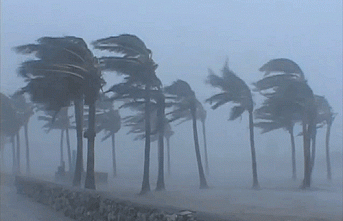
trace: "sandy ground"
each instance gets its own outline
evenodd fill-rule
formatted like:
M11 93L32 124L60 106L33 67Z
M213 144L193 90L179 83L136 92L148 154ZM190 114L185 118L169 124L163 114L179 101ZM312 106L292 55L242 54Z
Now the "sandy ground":
M97 184L97 189L116 198L159 207L172 207L197 211L200 216L202 212L213 214L225 220L249 220L266 221L270 220L295 221L305 220L322 221L327 220L342 221L343 214L342 169L341 165L334 167L334 178L330 183L326 179L325 166L318 160L317 166L313 175L312 186L310 190L300 190L299 186L302 179L302 171L297 172L299 178L295 181L290 180L290 169L288 160L284 162L278 161L259 164L259 178L261 190L251 190L251 170L249 161L235 162L225 160L221 161L218 159L211 164L211 173L206 177L210 188L205 190L199 190L199 179L195 167L186 166L173 167L172 175L165 175L166 191L154 192L157 170L152 166L150 177L151 192L142 196L138 195L142 183L141 162L136 161L137 166L121 164L118 168L118 174L117 178L112 178L109 172L109 182L105 185ZM17 195L13 186L1 185L1 220L69 220L62 215L43 205L33 202L24 196ZM47 174L45 173L37 176L38 178L53 181L53 173Z
M107 188L111 192L114 197L120 198L140 203L161 206L170 206L204 212L218 215L225 220L327 220L334 220L341 221L343 208L342 199L342 190L339 185L324 183L317 183L317 187L304 191L298 188L298 182L287 180L273 185L266 185L259 190L252 190L247 185L235 186L211 186L211 188L206 190L200 190L196 185L183 187L170 185L167 186L167 191L158 192L154 191L144 196L138 196L139 188L139 181L120 179L122 178L118 178L111 181ZM166 183L173 183L167 177Z

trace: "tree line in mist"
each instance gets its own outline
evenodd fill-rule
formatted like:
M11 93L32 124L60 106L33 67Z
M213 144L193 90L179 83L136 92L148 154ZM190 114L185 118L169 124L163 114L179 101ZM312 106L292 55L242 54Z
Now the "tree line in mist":
M170 173L170 137L174 134L172 125L176 122L192 121L192 126L196 160L199 174L199 184L201 189L208 188L206 177L209 173L209 164L206 141L206 111L202 103L197 99L196 94L185 80L177 79L170 85L164 86L157 73L158 66L153 59L153 53L140 38L134 35L124 34L96 40L92 44L93 49L108 56L96 57L83 39L71 36L63 37L43 37L38 39L36 43L14 47L16 52L28 56L28 60L24 61L18 69L19 76L25 80L26 85L10 97L1 93L1 137L2 151L6 141L12 142L13 162L13 174L20 174L20 152L19 131L23 127L25 132L26 150L26 173L30 173L28 126L29 119L36 112L41 114L38 119L45 122L43 127L46 132L55 129L61 131L60 150L61 169L65 168L63 146L65 134L69 170L73 173L73 186L80 187L82 171L86 170L85 188L96 189L94 165L94 144L96 133L104 132L103 141L111 137L113 165L113 176L116 176L115 136L122 126L129 127L129 133L137 134L135 138L145 140L143 175L141 195L151 190L149 178L150 166L150 144L154 141L158 141L158 177L155 190L164 190L165 140L167 145L167 172ZM259 188L254 132L254 127L261 128L263 134L283 127L290 135L292 178L297 179L294 134L293 127L299 123L302 127L304 159L304 173L301 188L309 188L311 184L311 175L314 167L316 147L316 130L326 125L326 145L327 179L331 179L329 140L331 126L336 115L324 96L314 94L302 70L294 61L284 58L275 58L262 65L259 71L265 74L251 88L231 69L227 60L219 74L210 69L205 82L209 87L217 88L219 92L210 96L205 102L214 110L229 102L233 104L228 120L235 120L247 111L249 118L249 135L251 151L252 186L255 190ZM77 137L76 159L73 163L69 138L69 129L75 129ZM197 127L198 121L201 122L204 141L204 164L201 157ZM101 73L108 72L123 76L123 82L106 82ZM121 118L118 110L113 108L113 102L119 102L121 108L128 108L136 114ZM257 93L264 97L263 104L255 109L252 93ZM87 138L87 158L86 169L83 168L83 137ZM74 107L74 117L69 115L68 108ZM101 90L106 83L112 86L106 91ZM25 94L29 95L30 101L26 99Z

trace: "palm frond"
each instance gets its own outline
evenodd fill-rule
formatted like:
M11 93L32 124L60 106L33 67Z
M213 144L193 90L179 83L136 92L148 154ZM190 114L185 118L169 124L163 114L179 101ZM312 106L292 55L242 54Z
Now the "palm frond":
M180 98L188 97L192 96L196 96L195 95L193 91L188 83L184 81L179 79L171 84L171 85L164 88L164 92L168 94L175 95Z
M304 80L304 74L300 68L298 64L297 64L293 61L289 59L283 58L279 58L277 59L273 59L268 62L262 66L258 71L265 72L265 76L266 76L273 72L282 72L286 74L296 74L300 79Z
M115 52L124 54L126 56L134 57L143 55L149 58L151 52L146 46L144 42L136 36L134 35L126 34L122 34L122 35L105 38L97 40L92 43L94 47L95 48L101 50L106 50L111 52Z
M230 116L229 120L234 120L241 116L242 114L245 110L245 108L241 106L235 106L231 109Z
M269 132L273 130L284 128L284 125L281 124L277 122L273 121L268 121L266 122L259 122L254 124L254 126L258 127L262 129L261 134L263 134Z

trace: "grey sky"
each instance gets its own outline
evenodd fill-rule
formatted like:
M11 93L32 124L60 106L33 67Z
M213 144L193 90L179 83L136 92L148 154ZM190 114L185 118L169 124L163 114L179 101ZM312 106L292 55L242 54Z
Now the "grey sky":
M249 84L261 78L262 74L258 72L258 68L271 59L283 57L291 59L299 64L315 93L326 97L338 115L332 129L333 149L342 149L342 0L324 1L320 0L286 1L233 1L228 0L216 1L211 0L139 1L85 0L81 1L73 0L46 1L36 0L3 0L1 7L1 92L12 93L23 84L16 74L16 69L24 57L15 54L11 48L20 44L33 43L38 37L72 35L83 37L89 44L92 40L124 33L130 33L139 36L153 52L153 57L159 65L158 74L164 84L169 84L178 78L188 81L202 101L216 92L204 83L209 66L218 74L227 56L230 61L230 67ZM248 135L246 119L234 122L227 122L229 107L224 107L214 113L207 105L209 124L209 144L224 149L229 140L248 147ZM267 135L256 134L257 148L269 139ZM110 81L109 85L114 84L112 76L104 76ZM245 136L243 142L235 138ZM94 54L101 55L96 50Z

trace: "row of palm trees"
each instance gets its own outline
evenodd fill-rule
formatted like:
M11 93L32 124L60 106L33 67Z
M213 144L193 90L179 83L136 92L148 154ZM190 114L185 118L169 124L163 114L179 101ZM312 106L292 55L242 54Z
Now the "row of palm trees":
M94 141L96 133L105 130L107 134L102 140L112 137L113 153L113 170L115 175L115 163L114 134L119 130L118 126L119 113L103 101L125 101L121 108L128 107L138 112L137 116L126 118L125 125L132 127L131 132L139 133L139 137L145 139L144 164L144 169L141 194L150 191L149 175L150 159L150 144L153 139L158 140L158 173L157 190L165 190L164 177L164 136L168 139L173 133L168 122L192 120L195 149L200 181L200 188L208 188L201 159L197 128L197 119L203 123L203 128L205 148L205 170L209 171L206 143L205 128L206 112L196 97L194 92L186 81L178 80L171 85L163 88L161 80L156 75L157 65L152 58L152 51L146 47L143 41L136 36L127 34L95 40L92 44L97 50L109 52L110 56L95 57L83 39L71 36L58 38L46 37L38 39L36 44L30 44L16 47L17 52L23 54L33 54L36 59L23 62L18 73L29 83L16 94L28 93L34 103L42 104L46 110L52 111L52 122L63 108L68 107L73 103L75 108L75 120L77 135L77 157L73 185L81 186L82 156L82 145L83 125L89 124L83 134L87 139L87 166L85 188L95 189L94 168ZM320 121L315 96L306 81L303 73L297 64L287 59L274 59L262 66L259 71L265 72L265 76L254 84L254 90L263 95L266 99L262 106L254 111L254 105L251 88L230 69L227 61L223 67L221 76L216 75L211 69L205 83L222 90L206 100L215 109L229 102L236 104L231 110L229 120L235 120L246 111L249 113L249 126L252 162L253 188L259 188L254 140L254 125L263 128L264 132L280 128L285 128L290 132L292 140L292 152L295 153L293 127L296 122L301 122L303 127L304 155L304 175L303 188L310 187L311 174L314 163L315 148L310 149L310 142L315 145L315 129L318 122L326 122L328 126L327 145L327 154L329 141L330 129L334 116L330 107L327 102L322 103L326 112L325 119ZM112 97L100 96L100 91L105 83L101 72L115 72L124 76L124 81L113 85L106 93L112 93ZM293 178L295 178L295 155L293 155ZM84 103L87 107L86 122L84 118ZM170 157L168 153L168 172L170 172ZM253 123L254 115L261 122ZM165 114L165 108L172 110ZM169 154L169 141L167 148Z
M26 174L30 174L30 156L29 147L28 126L30 118L34 114L33 109L33 105L27 102L24 96L17 94L8 97L2 93L0 93L1 101L1 117L0 132L1 138L0 145L0 149L2 152L1 156L2 166L4 161L3 156L4 145L10 140L12 144L13 162L12 168L12 172L16 174L21 174L20 153L20 131L22 127L24 130L26 149Z

